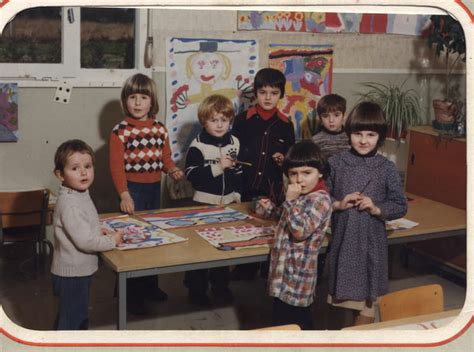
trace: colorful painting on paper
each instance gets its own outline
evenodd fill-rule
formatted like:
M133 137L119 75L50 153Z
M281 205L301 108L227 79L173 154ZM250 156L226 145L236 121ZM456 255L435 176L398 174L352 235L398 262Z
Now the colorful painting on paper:
M200 230L196 230L199 236L200 236L216 248L223 250L230 250L247 248L268 247L274 242L275 228L271 226L264 227L266 226L259 227L251 225L244 225L240 226L236 226L213 228L207 228Z
M172 149L172 159L182 166L187 149L192 140L201 130L197 117L197 109L200 103L208 96L212 94L222 94L233 101L236 113L247 108L253 96L252 84L254 76L258 67L258 46L255 40L200 39L194 38L169 38L167 42L166 70L167 96L168 107L166 124Z
M18 137L17 135L18 131L18 91L16 83L0 83L0 142L18 142Z
M381 14L336 13L301 12L239 11L237 15L238 17L238 30L268 30L292 32L309 32L313 33L332 32L386 33L410 35L422 35L430 24L430 15Z
M137 217L133 217L126 215L107 218L101 220L101 225L104 230L119 230L123 232L123 244L119 245L118 249L123 250L143 248L158 246L186 241L187 239L161 229Z
M152 224L164 229L169 229L202 225L207 225L251 219L253 217L233 209L225 207L209 207L211 208L188 210L182 210L147 214L141 215L141 217Z
M269 66L283 72L287 80L285 88L285 97L280 100L279 107L282 112L290 116L295 126L295 134L297 139L310 138L314 131L315 108L320 97L332 92L333 49L331 45L289 45L271 44L269 52Z

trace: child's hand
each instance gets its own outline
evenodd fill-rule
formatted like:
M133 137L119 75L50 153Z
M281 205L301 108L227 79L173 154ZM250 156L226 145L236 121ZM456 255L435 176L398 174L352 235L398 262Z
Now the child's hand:
M273 205L270 199L268 198L262 198L257 201L256 207L259 207L266 211L271 210L273 207Z
M275 152L272 156L273 161L279 166L281 167L283 163L284 157L284 155L282 153L278 152L276 154Z
M370 197L361 195L361 197L355 204L358 208L361 211L365 210L370 214L374 216L377 216L381 214L381 209L376 206L375 205Z
M120 230L118 230L113 233L115 241L116 246L122 244L123 242L123 232Z
M220 165L223 171L224 170L227 168L231 168L235 166L235 161L227 157L222 157L218 160L220 161Z
M345 210L351 208L353 208L359 200L360 200L362 196L360 192L355 192L353 193L347 194L343 199L342 201L337 201L333 203L333 209L336 210Z
M293 184L289 184L288 187L286 194L286 200L289 201L297 199L300 196L301 192L301 185L297 183L291 183Z
M175 181L177 181L182 178L184 177L184 172L178 168L174 169L169 172L169 176Z
M129 192L125 191L127 192L123 192L120 196L121 199L120 206L121 211L125 213L132 214L134 213L134 202L132 198L129 193Z
M274 205L272 201L270 199L266 198L261 198L256 202L255 207L255 213L265 218L270 218L273 210L274 209Z

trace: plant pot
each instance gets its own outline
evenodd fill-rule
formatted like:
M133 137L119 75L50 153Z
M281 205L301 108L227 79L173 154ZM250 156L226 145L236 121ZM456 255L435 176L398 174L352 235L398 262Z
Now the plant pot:
M396 128L392 128L391 126L388 126L386 138L396 140L401 140L406 139L407 131L408 130L402 130L399 137L397 134Z
M457 111L457 107L453 102L440 100L435 98L432 103L434 108L435 120L439 125L448 124L446 125L451 125L454 123Z

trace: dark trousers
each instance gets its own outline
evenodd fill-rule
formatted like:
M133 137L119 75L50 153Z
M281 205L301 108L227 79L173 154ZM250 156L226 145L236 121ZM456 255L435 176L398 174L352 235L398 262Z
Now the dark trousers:
M136 211L160 209L161 187L160 182L152 183L139 183L127 181L128 190L134 202L135 209ZM127 279L127 302L136 301L143 301L147 291L155 289L159 287L158 276L153 276Z
M135 209L136 211L158 209L160 208L161 186L160 182L154 183L138 183L127 181L128 190L134 202Z
M312 312L312 305L305 307L298 307L290 305L284 302L277 298L274 298L272 310L272 322L274 326L280 325L295 324L299 325L302 330L313 330L314 328Z
M88 326L88 311L90 290L91 280L92 276L78 277L63 277L52 274L53 295L59 298L59 304L57 316L54 325L54 330L87 330Z
M189 290L191 294L199 295L207 293L208 285L210 281L213 291L217 292L221 289L227 288L229 283L229 267L217 267L219 268L206 269L187 271L185 274L183 283Z

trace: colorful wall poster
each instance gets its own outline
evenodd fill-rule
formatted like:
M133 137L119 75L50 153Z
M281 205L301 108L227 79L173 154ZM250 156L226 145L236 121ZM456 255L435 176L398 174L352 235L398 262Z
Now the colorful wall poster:
M253 11L238 11L238 30L269 30L291 32L308 32L313 33L336 32L375 33L382 33L412 35L423 35L430 24L430 15L381 14L337 13L311 12L291 12Z
M269 66L283 72L287 80L285 88L285 97L279 102L279 107L282 112L291 117L295 128L295 135L297 139L310 138L314 132L314 123L316 115L315 109L320 98L325 95L331 93L332 89L333 50L331 45L325 45L271 44L269 51Z
M122 215L101 219L101 227L105 230L120 230L123 234L123 243L116 248L123 250L143 248L158 246L186 241L187 239L161 229L137 217L133 217L128 215Z
M236 113L246 109L253 97L252 85L254 76L258 67L258 46L256 40L240 40L189 38L173 38L168 39L167 43L166 72L168 109L166 123L172 148L172 157L179 165L183 163L189 145L201 129L197 117L197 109L200 103L208 96L212 94L222 94L233 101Z
M18 142L18 90L17 83L0 83L0 142Z

